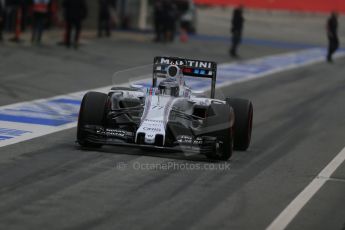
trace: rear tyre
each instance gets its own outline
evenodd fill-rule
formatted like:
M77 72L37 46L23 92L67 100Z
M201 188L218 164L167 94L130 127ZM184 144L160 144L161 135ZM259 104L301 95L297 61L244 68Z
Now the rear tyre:
M217 137L217 144L218 146L214 148L213 152L207 153L206 156L209 159L226 161L231 158L233 150L233 140L232 136L231 117L231 110L229 106L225 104L211 104L211 105L207 112L206 129L211 130L206 135Z
M83 128L87 125L103 126L104 116L105 112L105 108L107 101L107 95L102 93L94 92L88 92L83 98L80 109L78 121L77 134L77 142L83 147L99 148L103 145L90 142L86 140L86 134Z
M246 151L248 148L250 144L251 140L252 129L253 119L253 106L251 102L249 100L232 98L227 98L226 100L227 104L231 106L234 110L235 115L234 134L234 149L237 150L242 151Z

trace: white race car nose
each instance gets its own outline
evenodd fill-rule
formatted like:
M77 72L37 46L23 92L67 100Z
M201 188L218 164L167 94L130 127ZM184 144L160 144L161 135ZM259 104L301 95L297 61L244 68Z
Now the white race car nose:
M170 111L169 107L167 108L175 98L171 97L162 97L155 95L153 95L147 98L146 97L147 102L144 111L144 113L141 124L137 131L137 140L140 135L140 141L144 142L144 144L155 144L164 145L165 138L166 132L165 127L165 123L168 119L169 113L168 111Z
M147 144L155 144L156 142L157 137L161 137L165 136L165 132L164 127L161 122L157 121L156 125L152 123L152 121L150 122L144 122L140 128L139 128L137 133L141 133L142 136L143 134L145 138L143 139L146 145Z
M146 133L145 138L145 143L148 144L154 144L155 143L155 139L156 135L152 133Z

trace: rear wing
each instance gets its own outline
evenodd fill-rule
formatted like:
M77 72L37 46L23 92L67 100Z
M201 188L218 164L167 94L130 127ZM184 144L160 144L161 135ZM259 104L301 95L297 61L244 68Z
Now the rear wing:
M157 87L157 79L159 76L166 75L167 71L167 67L170 65L176 65L182 69L184 75L186 76L200 78L208 78L212 80L211 85L211 98L215 97L216 80L217 72L217 63L215 62L206 61L180 58L176 57L163 57L159 56L154 58L153 73L153 78L152 87Z

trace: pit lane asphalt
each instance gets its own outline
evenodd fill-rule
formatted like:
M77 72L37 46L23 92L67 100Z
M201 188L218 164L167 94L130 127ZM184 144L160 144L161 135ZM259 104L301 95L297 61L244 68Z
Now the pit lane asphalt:
M343 147L345 136L344 107L345 60L339 60L331 66L325 63L273 75L269 77L228 87L221 90L225 96L236 96L251 99L255 107L253 142L248 152L235 152L228 171L214 170L136 170L134 165L138 163L162 164L172 162L178 165L191 164L205 165L209 163L199 156L191 157L143 152L139 150L115 147L106 147L99 151L79 149L74 143L76 130L72 129L0 149L0 229L185 229L265 229L278 215ZM108 85L114 71L138 65L149 64L153 56L164 54L212 59L221 63L229 60L225 53L226 45L210 43L178 44L167 46L150 44L143 42L119 41L115 44L104 40L102 44L90 44L78 52L64 50L57 47L23 48L5 47L6 57L1 69L1 105ZM333 176L335 180L330 180L305 207L287 229L342 229L345 223L344 194L345 184L344 164ZM249 58L284 52L283 50L252 46L242 48L243 56ZM28 71L33 74L19 74ZM215 166L221 163L213 162Z

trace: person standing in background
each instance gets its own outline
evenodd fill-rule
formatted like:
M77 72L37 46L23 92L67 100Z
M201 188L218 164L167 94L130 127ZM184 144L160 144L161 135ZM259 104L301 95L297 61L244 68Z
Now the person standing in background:
M33 0L33 23L32 34L32 38L31 42L34 43L40 44L41 42L43 32L47 22L47 18L49 13L50 0Z
M72 31L75 30L73 45L76 50L79 46L79 41L80 35L82 28L82 21L86 18L87 14L87 6L85 0L64 0L63 2L63 6L65 15L66 25L66 46L69 48L71 45L71 41Z
M177 12L177 8L174 2L166 0L166 1L163 2L163 19L164 41L167 42L173 42L175 38L176 30L176 24L179 19L178 18Z
M21 0L22 17L21 18L21 30L22 32L26 31L27 28L29 24L31 15L30 14L30 8L32 5L34 1L35 0ZM47 16L48 18L48 13ZM7 0L9 1L11 0Z
M231 23L232 25L231 29L232 39L232 45L230 51L230 55L233 57L237 58L238 56L237 50L239 45L241 42L242 38L242 34L244 23L243 11L243 7L241 6L238 7L233 10L233 15Z
M3 41L3 31L4 27L5 11L5 0L0 0L0 42Z
M329 43L327 59L328 62L333 62L333 58L332 57L333 55L339 47L338 28L338 16L336 12L333 12L329 18L327 22L327 34Z
M160 42L162 41L164 36L164 32L163 17L164 17L163 6L162 0L155 0L154 5L154 21L155 37L154 41L156 42Z
M98 26L98 37L102 37L103 33L104 29L105 30L106 36L109 37L110 37L111 33L110 29L111 25L110 8L112 7L112 3L111 0L98 0L99 2L99 7Z

